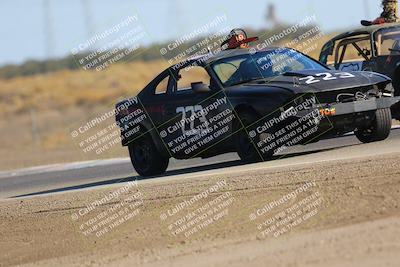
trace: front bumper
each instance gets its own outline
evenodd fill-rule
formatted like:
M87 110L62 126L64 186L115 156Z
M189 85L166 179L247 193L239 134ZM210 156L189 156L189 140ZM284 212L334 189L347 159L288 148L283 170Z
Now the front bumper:
M372 99L357 101L346 103L339 103L331 105L330 106L330 103L328 108L332 108L332 107L336 109L335 115L342 115L363 112L372 111L380 109L390 108L393 105L400 101L400 97L386 97L384 98Z
M310 113L313 110L319 110L319 113L324 117L332 117L344 115L348 115L360 113L364 112L375 111L375 110L389 108L400 101L400 96L398 97L391 97L375 98L366 100L362 100L344 103L336 103L318 104L313 106L298 113L299 116L303 116Z

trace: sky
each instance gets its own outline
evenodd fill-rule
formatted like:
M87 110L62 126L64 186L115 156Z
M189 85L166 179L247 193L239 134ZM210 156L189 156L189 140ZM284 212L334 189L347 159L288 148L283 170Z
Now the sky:
M146 44L171 40L196 29L213 18L225 14L227 19L226 26L261 29L269 26L265 18L268 4L275 4L277 18L284 23L294 24L302 20L305 16L316 14L318 23L324 32L347 29L358 26L361 19L372 19L378 16L381 11L380 0L251 0L244 1L224 0L203 0L199 1L179 0L35 0L0 0L0 65L11 64L18 64L30 59L41 59L62 57L71 54L71 50L81 43L119 23L129 16L137 16L139 25L145 29L146 35L141 41Z

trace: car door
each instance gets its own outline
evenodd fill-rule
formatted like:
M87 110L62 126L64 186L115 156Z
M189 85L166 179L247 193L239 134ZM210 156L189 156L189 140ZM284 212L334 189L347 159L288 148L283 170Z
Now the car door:
M152 127L158 128L163 122L172 118L168 118L168 114L167 112L168 108L167 104L172 100L171 91L172 84L173 79L171 74L169 70L166 70L153 80L153 82L149 85L149 89L146 95L140 98L140 103L142 107L151 120Z
M174 80L172 83L169 101L165 103L166 107L166 118L172 118L165 122L161 130L165 142L170 151L172 156L176 158L190 158L198 155L209 148L217 142L219 138L214 138L210 122L227 104L226 98L223 93L209 88L210 81L210 77L205 69L199 66L191 66L176 70L172 76ZM198 91L193 89L197 86L210 89Z

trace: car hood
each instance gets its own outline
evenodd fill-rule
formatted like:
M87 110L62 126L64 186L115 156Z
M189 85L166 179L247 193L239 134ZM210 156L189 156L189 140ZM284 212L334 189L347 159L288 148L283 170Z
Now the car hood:
M262 91L286 91L286 93L292 93L296 94L301 93L315 93L329 91L348 89L352 88L363 87L384 83L388 83L391 81L389 77L378 73L370 72L346 72L327 70L320 71L309 70L305 71L287 72L282 75L269 79L253 81L232 87L232 91L245 91L252 92L256 94Z

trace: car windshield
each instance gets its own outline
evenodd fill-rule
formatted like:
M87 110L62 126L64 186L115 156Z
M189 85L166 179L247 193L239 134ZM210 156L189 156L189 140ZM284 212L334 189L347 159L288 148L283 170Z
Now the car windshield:
M400 27L394 27L387 29L383 29L377 32L376 35L377 55L379 56L396 55L400 55Z
M255 80L264 79L269 79L283 74L287 72L305 70L325 70L326 68L317 62L292 49L279 49L275 50L259 52L252 55L248 54L226 58L219 60L211 66L224 86L230 86Z

